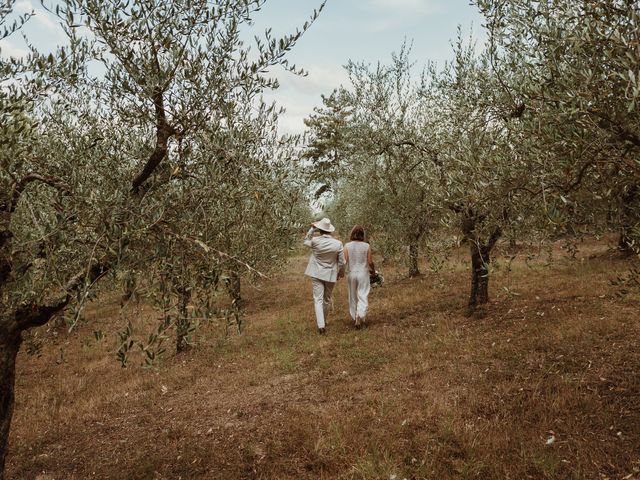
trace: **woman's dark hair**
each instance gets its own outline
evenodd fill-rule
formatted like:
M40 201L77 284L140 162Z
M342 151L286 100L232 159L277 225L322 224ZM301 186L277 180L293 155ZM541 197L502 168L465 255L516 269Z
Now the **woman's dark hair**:
M355 225L351 231L350 236L350 240L353 241L364 241L365 239L365 233L363 227L359 225Z
M332 233L318 228L317 228L317 231L322 235L329 234Z

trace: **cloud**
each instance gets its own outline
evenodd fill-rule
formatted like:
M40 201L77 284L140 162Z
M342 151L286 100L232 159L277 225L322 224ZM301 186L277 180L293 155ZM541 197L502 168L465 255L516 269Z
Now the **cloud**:
M23 14L32 12L34 9L32 2L29 0L18 0L14 5L14 11L19 14Z
M406 24L406 20L399 17L388 17L386 18L377 20L369 22L365 25L363 25L363 31L370 33L381 33L393 30L399 29Z
M33 12L34 16L28 21L36 23L41 27L43 27L47 30L52 31L58 31L59 29L58 25L52 19L51 14L42 8L34 5L32 0L18 0L14 6L14 12L20 15Z
M280 117L279 125L281 133L293 134L302 133L306 128L303 121L313 112L314 107L320 106L322 102L321 98L322 94L328 95L336 88L343 84L348 84L348 77L344 68L332 65L311 64L304 66L309 75L303 77L295 75L281 69L272 73L278 80L281 86L277 90L264 93L267 101L274 101L279 105L285 108L286 112Z
M282 87L288 89L292 89L302 94L309 94L328 93L333 89L348 81L348 75L342 66L328 65L312 64L303 66L309 75L305 76L299 76L291 74L285 71L277 76Z
M11 40L6 39L0 42L0 58L11 58L9 57L20 58L25 57L29 53L26 48L22 48L14 44Z
M419 22L423 22L425 17L431 16L443 12L443 6L440 0L358 0L358 5L360 9L365 11L365 16L366 20L359 22L359 28L367 34L380 34L397 30L406 30L408 25L414 25Z
M384 11L386 13L401 15L409 15L413 16L418 15L422 16L432 14L441 11L441 5L433 0L368 0L367 4L375 9Z
M10 21L23 15L28 14L33 14L22 28L11 36L0 41L0 56L4 58L12 57L17 58L24 57L30 52L22 36L25 35L29 42L41 51L45 53L52 50L58 43L57 40L61 40L65 37L60 27L52 20L53 16L44 9L36 5L30 0L18 0L14 5Z

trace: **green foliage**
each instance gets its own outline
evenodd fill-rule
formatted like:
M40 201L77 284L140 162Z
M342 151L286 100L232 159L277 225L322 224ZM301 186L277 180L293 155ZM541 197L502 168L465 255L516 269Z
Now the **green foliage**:
M352 84L333 93L307 122L313 134L307 152L311 175L322 187L319 193L330 191L328 211L344 232L357 222L366 226L385 257L408 250L412 262L420 247L426 247L434 269L434 251L442 257L449 242L433 246L429 240L446 238L458 229L479 259L473 278L486 278L489 274L490 253L499 238L539 240L549 237L577 237L588 231L599 233L612 229L620 230L620 247L629 250L637 249L640 220L639 165L640 134L638 113L639 15L636 2L600 2L557 0L550 2L480 0L476 3L486 18L490 41L483 51L459 35L454 44L454 59L439 69L428 63L418 83L411 78L412 65L406 44L388 66L351 63L346 67Z
M135 342L132 338L134 331L133 326L129 320L125 329L118 332L118 346L116 352L116 356L123 369L128 366L128 355L131 350L135 344Z
M637 67L640 62L640 51L637 47L640 37L640 15L637 2L621 0L601 2L558 0L545 2L478 0L477 4L487 20L490 36L490 50L493 69L501 80L501 89L521 105L525 114L527 135L533 138L531 156L545 162L547 198L556 197L559 205L566 213L560 224L572 230L574 226L586 223L593 225L607 217L608 225L620 229L623 235L628 235L640 220L640 210L629 192L635 191L640 180L640 163L638 155L640 144Z
M389 66L374 66L349 62L347 69L352 85L323 98L325 106L306 122L311 129L312 141L306 155L311 162L309 170L313 177L335 193L327 209L341 231L348 232L354 224L362 224L386 257L393 255L404 245L421 243L426 232L434 226L433 203L429 201L438 186L433 181L433 162L428 148L424 145L420 130L424 114L416 85L411 79L409 49L406 45Z
M148 298L159 298L163 314L159 325L146 342L134 338L135 326L130 323L118 336L117 358L124 368L136 344L150 367L162 357L167 328L177 329L177 348L188 343L195 329L188 302L204 300L201 310L211 306L209 287L211 277L255 275L280 265L291 244L302 202L296 171L292 167L296 139L278 138L276 124L279 108L263 103L262 92L278 85L266 72L277 65L294 73L303 73L285 57L319 14L315 10L308 22L292 34L275 39L268 30L251 45L242 40L265 0L62 0L51 7L68 39L45 57L31 46L25 58L0 60L0 342L17 352L23 331L46 323L75 304L70 326L76 325L90 291L104 278L128 278L127 292L137 289L135 277ZM0 449L0 471L3 467L13 402L14 357L4 356L2 376L10 391L2 393ZM0 39L16 32L29 16L13 17L13 0L0 5ZM235 323L240 326L239 298L232 298Z
M317 186L313 195L315 200L328 196L332 189L339 180L343 165L342 153L350 150L348 131L352 120L352 113L347 101L339 91L335 90L328 96L322 95L323 107L314 109L315 113L303 121L310 131L310 138L303 157L310 162L307 166L309 177Z
M324 99L327 107L309 122L314 136L307 156L314 160L313 167L329 165L334 173L334 196L328 210L345 232L355 223L365 224L385 258L409 250L410 273L417 271L418 248L425 247L429 255L431 268L438 268L437 256L443 257L451 242L446 240L455 228L461 228L463 234L472 244L483 245L507 231L523 228L535 210L530 207L531 189L537 180L526 152L527 144L518 121L510 118L510 105L490 67L487 53L476 54L474 45L459 38L454 48L455 60L440 70L429 64L418 81L413 79L409 48L405 45L389 65L370 66L351 62L347 67L352 84ZM317 147L328 143L340 153L331 155L333 162L323 162ZM349 112L345 118L335 112ZM339 135L333 131L339 128L343 130Z
M58 16L69 42L45 58L35 50L25 59L3 61L0 80L9 85L2 89L0 171L1 300L7 314L25 305L51 305L51 312L77 302L79 306L70 323L74 326L90 289L109 271L116 276L140 277L129 286L154 299L154 289L166 287L174 297L179 289L190 289L194 301L204 300L203 309L209 306L210 277L225 274L254 278L280 266L291 246L305 207L294 163L297 138L279 138L276 127L279 108L262 102L261 92L278 84L265 73L270 68L279 65L295 73L301 72L284 58L320 12L314 12L303 28L279 39L267 32L251 47L240 39L264 1L153 0L123 1L68 0L57 4L51 13ZM0 18L8 17L12 7L9 3ZM190 323L183 332L193 332Z

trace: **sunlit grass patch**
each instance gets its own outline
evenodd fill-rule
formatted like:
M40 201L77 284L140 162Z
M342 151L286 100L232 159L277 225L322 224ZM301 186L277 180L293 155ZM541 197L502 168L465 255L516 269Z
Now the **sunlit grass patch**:
M297 370L298 366L296 353L291 350L286 348L272 348L271 351L276 368L283 372L287 373L291 373Z
M392 478L397 479L402 478L401 474L402 470L395 455L386 450L382 449L381 451L369 452L364 456L360 458L352 465L348 474L344 476L345 479L354 480L365 480L381 478L388 479Z

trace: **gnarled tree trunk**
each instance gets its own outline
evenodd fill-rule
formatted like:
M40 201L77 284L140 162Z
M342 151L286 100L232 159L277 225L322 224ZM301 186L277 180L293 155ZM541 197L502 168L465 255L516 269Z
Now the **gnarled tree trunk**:
M88 269L84 268L68 280L63 293L59 297L42 304L29 304L23 303L13 310L5 305L0 304L0 480L3 479L8 440L14 404L14 392L16 359L22 340L22 332L32 328L44 325L50 321L54 316L66 308L74 297L73 295L87 282L92 283L103 275L109 269L109 265L103 262L93 260ZM0 280L0 296L6 284Z
M618 244L619 251L620 250L627 253L634 253L634 246L637 247L634 243L631 232L637 222L640 221L640 216L636 208L634 208L634 203L636 202L639 191L638 185L633 185L627 189L621 197L621 211L620 234Z
M471 288L468 305L468 313L471 314L489 301L489 267L491 259L491 252L501 235L502 231L499 226L494 228L486 241L481 238L476 229L478 222L482 222L485 217L476 215L473 211L468 211L463 221L462 228L465 237L468 241L470 246L471 266Z
M10 428L14 404L14 392L16 360L21 343L21 334L17 329L8 327L4 321L0 320L0 359L0 480L4 479L4 469Z
M490 251L483 245L472 243L470 247L472 268L471 289L468 307L471 312L479 306L487 303L489 298L488 294L489 278Z

